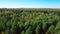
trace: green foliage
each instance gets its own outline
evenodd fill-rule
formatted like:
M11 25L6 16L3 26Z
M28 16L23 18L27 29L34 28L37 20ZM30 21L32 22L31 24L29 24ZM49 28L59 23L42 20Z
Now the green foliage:
M5 34L12 34L11 30L7 29L5 32Z
M56 26L55 30L57 31L60 30L60 21L59 21Z
M44 33L50 34L48 33L53 34L60 34L60 14L59 16L60 12L60 9L56 10L58 9L0 9L0 33L11 34L46 34Z
M25 34L24 30L23 32L22 30L21 34Z
M50 30L51 34L54 34L55 28L53 25L51 25L48 30L49 32Z
M60 34L60 32L59 30L57 34Z
M40 27L38 25L36 28L36 34L39 34L40 32Z
M26 31L25 34L31 34L32 33L31 28L30 26Z

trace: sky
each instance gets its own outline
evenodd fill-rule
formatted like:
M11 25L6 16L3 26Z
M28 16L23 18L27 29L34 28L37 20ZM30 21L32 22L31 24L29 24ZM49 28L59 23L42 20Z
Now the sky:
M60 8L60 0L0 0L0 8Z

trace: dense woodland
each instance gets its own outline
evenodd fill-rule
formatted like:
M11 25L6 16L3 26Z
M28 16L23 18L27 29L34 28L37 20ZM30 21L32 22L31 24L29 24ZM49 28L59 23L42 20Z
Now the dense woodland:
M60 34L60 9L45 9L47 8L43 9L35 9L31 8L33 9L0 9L0 34Z

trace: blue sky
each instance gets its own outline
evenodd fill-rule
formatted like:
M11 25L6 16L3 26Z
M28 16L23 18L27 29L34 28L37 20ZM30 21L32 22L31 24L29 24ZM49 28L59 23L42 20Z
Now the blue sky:
M0 0L0 8L60 8L60 0Z

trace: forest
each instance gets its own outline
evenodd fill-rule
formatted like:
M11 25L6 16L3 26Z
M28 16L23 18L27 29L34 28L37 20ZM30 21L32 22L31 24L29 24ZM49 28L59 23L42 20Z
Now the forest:
M22 9L24 8L18 9L19 8L13 9L5 9L7 8L3 9L0 8L0 34L60 34L60 9L56 9L46 8L40 8L36 9L32 8L28 8L26 9L27 8Z

